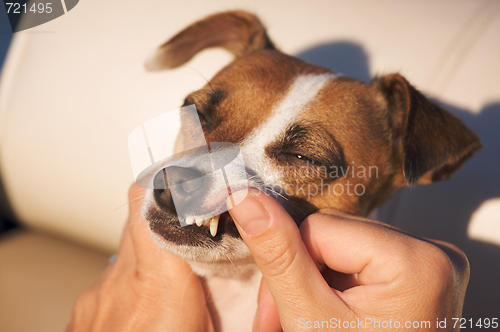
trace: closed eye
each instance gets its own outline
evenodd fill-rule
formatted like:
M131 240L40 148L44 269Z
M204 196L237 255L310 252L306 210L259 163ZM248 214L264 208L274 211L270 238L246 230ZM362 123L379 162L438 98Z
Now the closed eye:
M287 129L283 138L265 149L267 154L277 159L278 162L285 163L293 163L301 165L309 165L313 167L328 167L333 165L340 166L345 164L345 160L341 146L327 130L322 128L321 124L310 123L306 124L294 124Z
M304 155L298 154L293 155L298 159L304 161L308 162L314 165L318 164L320 163L311 158Z
M293 162L293 161L302 163L306 164L307 163L311 165L320 166L325 164L317 160L312 157L302 154L292 153L283 153L282 155L288 160Z

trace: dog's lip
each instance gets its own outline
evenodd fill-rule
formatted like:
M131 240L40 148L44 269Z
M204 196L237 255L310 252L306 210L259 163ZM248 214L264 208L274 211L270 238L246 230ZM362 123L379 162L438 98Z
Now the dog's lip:
M214 216L221 215L226 212L228 207L226 203L227 199L231 196L233 191L236 192L252 189L254 187L250 187L244 186L246 187L235 188L231 189L229 186L219 191L209 202L213 204L205 203L201 206L204 210L209 211L206 215L210 216ZM209 217L205 217L205 215L199 215L195 217L202 217L206 219L210 219ZM232 217L231 220L232 222Z
M173 219L169 223L165 222L156 222L150 223L151 230L166 240L177 244L178 245L201 246L210 246L210 243L217 242L223 239L223 237L230 236L236 238L240 238L240 234L237 230L233 220L227 211L220 214L219 220L218 231L215 237L210 234L210 227L199 227L196 225L188 225L181 227L177 218Z
M226 208L226 201L230 195L235 192L252 189L246 185L231 189L230 187L224 188L217 193L209 200L203 203L202 209L209 211L217 211Z
M210 234L210 228L208 225L198 226L195 224L182 226L177 215L168 214L156 206L152 211L151 220L158 220L150 224L151 229L166 240L172 242L179 244L184 244L198 246L202 245L208 241L220 241L225 236L229 236L237 238L241 238L232 218L227 210L226 201L231 194L231 188L224 188L215 195L217 204L209 204L212 208L207 210L211 211L209 216L220 215L219 220L218 229L215 237ZM233 189L234 192L251 188L249 187ZM209 201L214 202L214 198Z
M233 192L237 192L251 189L252 187L243 186L245 187L233 188L227 187L221 190L217 193L209 200L208 200L202 204L201 209L207 211L211 211L205 215L215 216L227 211L227 207L226 200L231 196ZM199 217L206 217L203 215L199 215ZM210 218L205 218L208 219Z
M207 201L202 205L202 209L212 211L220 210L223 204L225 205L225 202L227 199L231 194L231 190L228 186L217 193L217 194L208 201Z
M150 227L152 231L166 240L180 245L199 246L203 246L207 244L220 241L222 238L227 236L240 239L240 235L227 209L224 201L217 209L212 211L211 215L219 215L218 229L215 237L210 234L210 227L204 226L198 226L195 224L189 225L181 224L177 215L168 212L157 206L152 206L145 218L149 221Z

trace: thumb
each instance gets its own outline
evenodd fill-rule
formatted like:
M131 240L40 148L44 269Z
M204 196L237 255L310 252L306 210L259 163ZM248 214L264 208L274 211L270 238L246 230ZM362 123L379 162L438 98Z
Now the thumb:
M253 326L253 331L264 332L282 332L282 328L278 312L273 298L270 292L264 279L262 279L261 284L259 289L258 300L258 306L257 311L255 315Z
M241 202L232 209L228 198L228 207L242 238L251 252L259 268L274 299L283 326L296 327L297 318L305 316L304 307L311 303L319 303L326 302L335 305L332 301L332 291L322 276L302 241L299 230L294 221L281 205L273 198L252 188L246 196L245 191L233 193L233 202ZM336 296L334 296L338 308L345 307L344 303Z

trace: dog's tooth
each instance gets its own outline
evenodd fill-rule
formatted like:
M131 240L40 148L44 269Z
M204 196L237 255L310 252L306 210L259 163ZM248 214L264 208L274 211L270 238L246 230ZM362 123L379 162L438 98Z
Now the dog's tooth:
M221 215L218 215L210 219L210 232L213 237L215 237L217 233L219 220L220 216Z
M204 221L202 217L197 217L196 220L196 224L199 228L200 227L203 225Z
M186 216L185 223L188 225L192 225L195 221L195 217L193 216Z

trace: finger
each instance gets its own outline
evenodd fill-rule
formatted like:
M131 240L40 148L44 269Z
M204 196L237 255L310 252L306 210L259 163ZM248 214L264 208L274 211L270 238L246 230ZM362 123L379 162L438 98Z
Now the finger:
M351 218L347 215L335 216L320 214L312 214L301 224L300 229L304 243L313 260L326 265L332 270L349 275L357 274L357 279L361 285L389 283L399 275L404 267L410 265L412 257L418 256L418 253L413 251L417 246L419 240L394 229L370 222L364 219Z
M282 332L282 327L280 321L279 316L276 305L272 296L267 286L265 279L261 279L261 284L259 289L258 302L258 307L253 327L253 331L266 332Z
M142 218L141 211L145 193L145 189L138 187L135 183L130 187L129 194L129 219L124 231L122 249L127 254L130 249L133 250L133 256L136 261L136 268L140 271L161 272L163 277L170 276L184 280L193 274L189 265L180 258L165 251L160 249L153 239L148 223Z
M342 273L332 270L327 267L326 266L322 272L322 274L325 280L329 286L341 292L347 289L360 285L356 275L350 274L346 274Z
M116 261L114 264L110 264L110 266L125 267L132 267L136 265L136 260L134 246L131 233L131 227L133 224L138 222L138 216L140 219L140 208L141 208L145 190L141 188L134 183L129 189L128 193L129 209L128 218L124 227L121 238Z
M238 192L232 195L235 202L242 201L229 211L243 239L253 255L255 261L262 273L280 314L290 315L294 317L300 317L305 314L297 305L297 303L313 303L326 301L334 307L338 313L344 312L348 309L338 297L331 298L333 293L314 263L302 241L299 231L294 221L277 201L263 193L252 189L245 198L245 192ZM228 198L228 207L230 207L230 201ZM282 324L286 325L282 318Z
M137 260L137 264L146 266L155 265L160 257L160 249L155 243L149 230L148 224L141 216L142 205L145 195L145 189L141 188L134 183L129 190L129 214L128 221L124 230L123 243L125 250L132 249Z
M99 282L97 282L79 296L73 308L71 316L71 320L65 332L76 331L86 331L91 330L91 326L93 322L93 318L96 317L99 300L98 297Z

